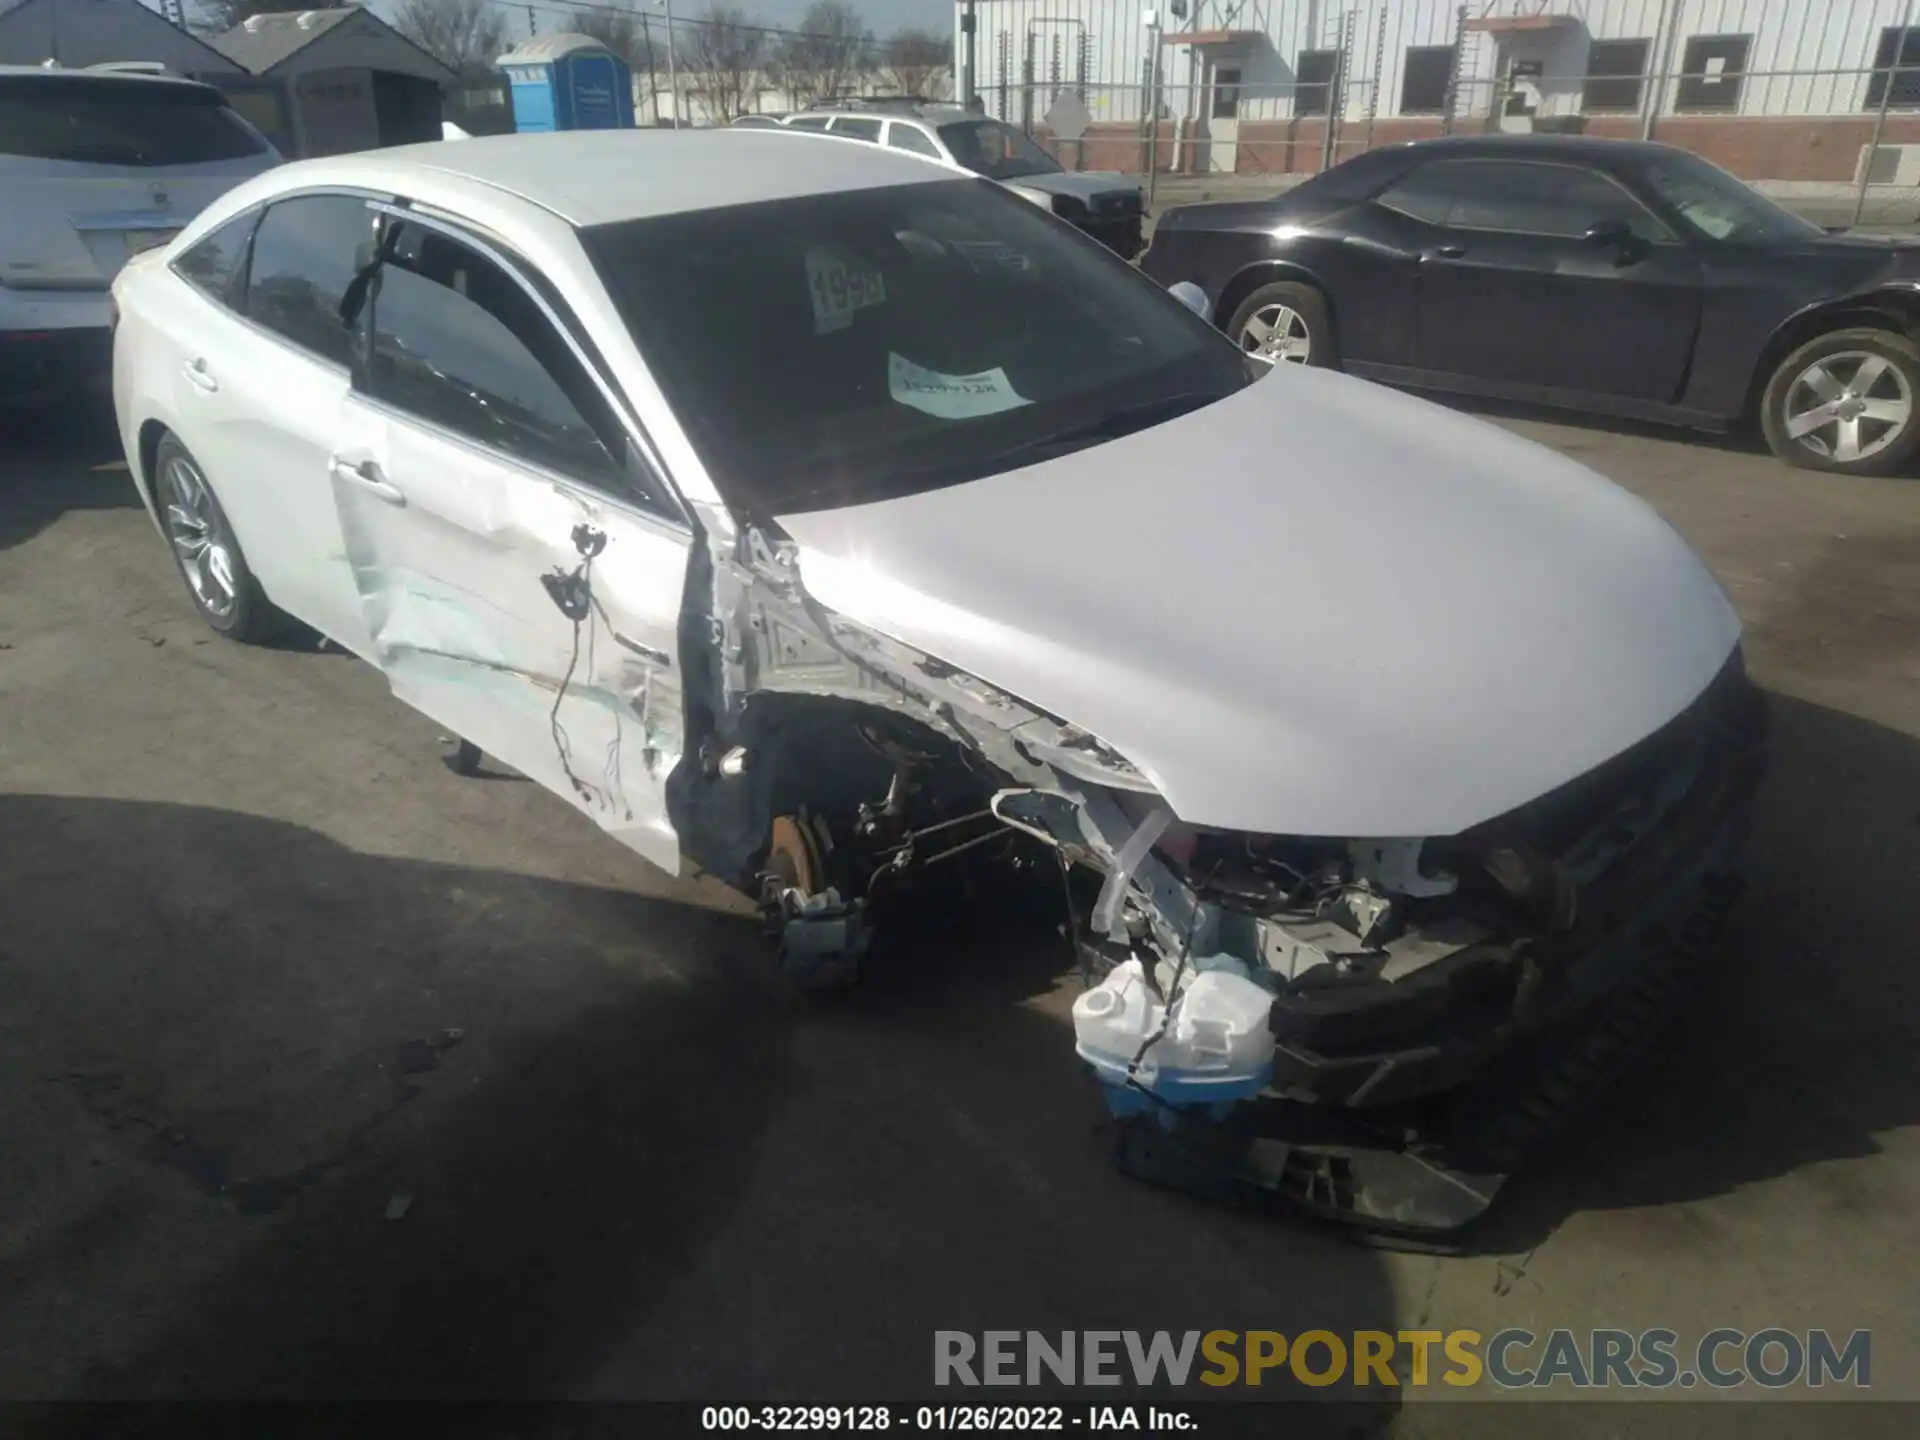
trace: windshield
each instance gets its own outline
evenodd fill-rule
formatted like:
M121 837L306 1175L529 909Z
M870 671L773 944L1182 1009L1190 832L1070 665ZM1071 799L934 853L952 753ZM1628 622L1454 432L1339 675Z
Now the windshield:
M1819 227L1788 212L1724 170L1692 154L1676 153L1648 165L1644 173L1647 183L1680 214L1683 220L1697 232L1716 240L1752 243L1820 238L1824 233Z
M1030 175L1060 173L1062 166L1020 131L997 120L980 119L941 125L938 132L957 162L965 168L994 180L1006 180Z
M587 228L581 238L621 315L726 500L757 518L894 498L1007 470L1152 425L1241 389L1252 377L1237 349L1184 306L1095 244L998 186L960 179L820 195Z
M97 77L41 76L0 78L0 156L139 167L209 163L266 153L266 143L227 108L217 91L198 86Z

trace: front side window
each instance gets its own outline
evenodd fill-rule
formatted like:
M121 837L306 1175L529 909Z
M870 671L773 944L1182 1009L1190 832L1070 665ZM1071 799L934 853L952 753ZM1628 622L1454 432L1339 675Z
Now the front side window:
M833 122L830 133L868 141L876 142L880 139L882 124L880 120L869 117L841 117Z
M888 143L891 147L934 158L940 158L940 151L931 139L915 126L896 122L889 127Z
M1685 224L1709 239L1739 243L1770 243L1815 239L1825 234L1818 226L1782 208L1729 173L1693 154L1675 151L1648 165L1641 174L1645 185L1676 210Z
M996 180L1006 180L1029 175L1059 173L1063 167L1019 130L1000 121L984 118L941 125L937 131L956 161L966 169Z
M237 275L250 238L261 217L256 209L234 219L219 227L173 261L174 271L209 297L224 302Z
M825 130L830 122L831 116L816 116L797 117L787 122L790 127L809 130Z
M125 167L156 167L210 163L266 154L270 147L229 109L219 93L209 87L171 82L54 73L0 77L0 155Z
M1526 161L1459 160L1433 162L1403 180L1381 196L1381 203L1432 223L1463 229L1513 232L1556 238L1578 238L1593 224L1616 220L1626 222L1639 238L1653 242L1672 241L1674 236L1659 220L1622 188L1597 172L1570 165Z
M1252 382L1247 362L1214 328L1106 252L1003 188L968 179L952 179L655 217L586 229L581 239L625 323L724 497L747 514L764 518L908 495L1036 463L1195 410Z
M371 259L374 215L364 199L339 194L295 197L269 206L254 235L246 296L246 313L251 319L322 359L348 366L362 315L358 306L351 314L342 309L355 275Z
M369 363L359 383L366 392L404 412L519 458L606 488L618 488L619 471L601 433L612 436L612 417L584 369L527 292L489 259L434 229L401 221L387 240L372 303L373 341Z

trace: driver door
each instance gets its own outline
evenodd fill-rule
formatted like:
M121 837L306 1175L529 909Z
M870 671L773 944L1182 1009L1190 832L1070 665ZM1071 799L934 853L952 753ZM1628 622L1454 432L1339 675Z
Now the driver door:
M1417 311L1419 367L1425 371L1582 396L1664 403L1676 402L1687 373L1701 305L1701 273L1697 255L1625 189L1595 169L1554 161L1465 158L1432 161L1396 184L1379 202L1420 222ZM1625 231L1624 239L1590 240L1586 232L1610 222Z
M635 453L611 405L568 340L532 291L483 244L437 222L388 217L379 268L368 292L370 343L357 362L328 468L342 531L376 657L396 696L576 805L617 838L672 874L680 852L665 806L665 781L683 749L677 632L691 538L663 485L627 456Z

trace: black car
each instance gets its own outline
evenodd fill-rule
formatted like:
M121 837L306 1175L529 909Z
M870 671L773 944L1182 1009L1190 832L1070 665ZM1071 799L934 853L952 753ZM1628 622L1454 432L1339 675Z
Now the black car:
M1659 144L1569 136L1480 136L1414 142L1365 153L1271 200L1178 207L1161 217L1142 268L1164 286L1189 281L1205 293L1210 318L1250 353L1271 361L1338 367L1374 380L1726 431L1756 417L1771 449L1794 466L1871 475L1899 469L1919 446L1920 244L1827 235L1695 154Z

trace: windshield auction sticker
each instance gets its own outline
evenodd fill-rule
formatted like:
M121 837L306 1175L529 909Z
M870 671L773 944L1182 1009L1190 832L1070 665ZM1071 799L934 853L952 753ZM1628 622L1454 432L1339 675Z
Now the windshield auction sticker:
M809 292L813 310L816 334L824 334L846 328L859 310L883 304L886 298L883 278L878 272L849 263L833 250L825 247L813 247L807 251L805 259Z
M889 353L889 391L893 400L939 418L962 419L994 414L1032 403L1016 392L1001 367L966 375L949 375L919 366L899 355Z

